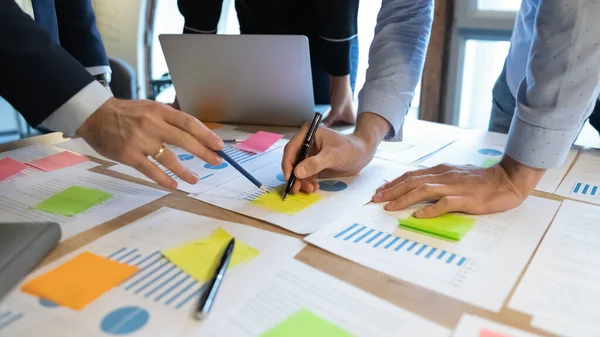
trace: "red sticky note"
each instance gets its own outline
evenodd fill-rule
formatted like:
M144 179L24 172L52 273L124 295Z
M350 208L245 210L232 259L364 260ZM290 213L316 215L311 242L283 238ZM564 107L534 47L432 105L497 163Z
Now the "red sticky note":
M479 333L479 337L511 337L511 336L504 334L499 333L486 329L481 329Z
M28 165L37 168L46 172L52 171L66 167L75 165L89 160L85 157L68 151L65 151L60 153L30 162Z
M280 134L269 133L269 132L260 131L255 134L250 136L244 141L240 143L235 145L236 148L246 151L254 153L261 153L265 151L284 136Z
M28 166L9 157L7 157L0 160L0 182L15 174L29 167Z

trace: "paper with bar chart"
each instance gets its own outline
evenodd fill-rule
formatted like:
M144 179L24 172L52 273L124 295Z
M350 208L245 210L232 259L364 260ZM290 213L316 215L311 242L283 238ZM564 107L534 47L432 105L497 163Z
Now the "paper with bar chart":
M173 209L163 208L125 227L119 229L101 238L30 275L22 284L26 284L86 252L138 268L138 272L124 282L102 294L82 309L77 311L17 290L13 291L5 300L0 311L0 336L28 336L39 335L41 326L45 336L97 336L116 335L139 336L181 336L191 333L206 335L232 310L237 308L286 263L301 250L304 245L300 240L241 225L205 217ZM229 269L209 316L201 323L192 318L199 295L207 283L200 283L161 255L162 250L182 245L196 239L206 238L219 228L261 253Z
M600 251L600 229L598 222L600 211L599 206L568 200L564 200L552 224L511 299L508 307L534 316L537 325L558 335L577 336L597 336L600 329L600 265L598 258ZM565 326L572 326L578 329L564 329Z
M78 167L71 167L7 183L12 184L10 188L0 190L0 222L29 222L33 221L50 222L56 222L60 224L63 240L108 221L168 194L168 192L150 187L129 182L93 172L82 170ZM101 203L91 205L84 211L73 216L69 216L42 211L37 206L41 203L74 186L77 186L104 192L112 196Z
M408 119L403 126L403 141L399 143L393 143L382 142L379 147L375 156L381 158L404 164L411 164L428 155L437 151L453 142L463 135L473 131L447 125L418 120Z
M379 337L400 336L423 337L446 337L450 335L450 331L443 327L389 303L355 287L300 262L292 260L272 278L262 286L259 291L237 310L231 312L228 318L212 337L263 337L288 336L323 337L352 336L357 337L370 336ZM295 320L295 324L290 321Z
M411 169L411 167L376 158L356 176L336 179L323 179L319 182L320 190L310 195L302 194L289 196L283 202L283 190L285 182L280 162L273 163L257 170L253 171L253 175L265 185L273 188L268 195L258 189L245 178L240 178L194 197L200 200L232 211L263 220L300 234L307 234L312 232L369 202L376 188L382 185L386 179L390 179Z
M581 150L581 154L557 190L556 194L566 197L597 204L600 204L600 150L592 149Z
M386 212L381 204L368 204L352 215L338 221L305 238L305 241L355 262L395 277L459 300L493 311L498 312L544 233L559 206L558 202L530 196L520 208L502 213L476 217L476 223L460 242L449 241L398 228L398 219L407 217L422 205L398 212Z
M199 178L199 182L195 185L189 184L179 178L173 173L162 165L158 165L164 172L178 183L178 189L190 193L201 193L216 187L240 177L240 173L224 161L219 165L215 166L211 165L182 149L172 146L168 146L175 154L181 163ZM285 140L279 140L266 152L255 154L241 150L229 145L225 147L223 151L247 170L251 172L272 163L276 163L280 164L283 152L283 147L287 141ZM148 181L153 181L133 168L123 164L119 164L109 168L110 170Z

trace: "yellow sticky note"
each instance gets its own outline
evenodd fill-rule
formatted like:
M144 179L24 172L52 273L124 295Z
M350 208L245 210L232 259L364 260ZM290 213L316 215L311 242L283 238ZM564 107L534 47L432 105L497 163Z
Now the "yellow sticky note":
M401 228L404 228L449 239L458 241L470 230L475 223L475 219L457 214L446 214L438 217L427 219L415 218L411 216L406 219L399 219L399 224Z
M87 252L86 251L56 268L30 281L22 287L22 291L31 295L49 300L60 305L76 310L80 310L100 296L114 287L120 284L138 271L138 268Z
M161 251L163 256L189 275L200 282L204 282L210 279L213 275L214 269L220 260L226 246L233 237L221 228L217 228L208 237L166 250ZM236 240L233 253L229 264L228 269L249 261L259 255L259 251L245 244L239 240Z
M275 326L261 335L260 337L305 337L309 336L320 337L352 337L352 335L343 329L324 319L318 316L307 309L302 309Z
M273 190L269 193L265 193L251 202L253 204L269 211L289 215L293 215L307 208L320 201L324 197L316 193L309 194L301 193L291 194L286 197L285 202L282 198L283 185Z

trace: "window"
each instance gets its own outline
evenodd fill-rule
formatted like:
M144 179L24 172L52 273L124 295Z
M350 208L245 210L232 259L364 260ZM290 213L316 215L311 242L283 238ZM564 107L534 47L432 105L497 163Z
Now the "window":
M504 61L509 49L509 41L517 12L520 6L521 0L455 0L455 6L448 66L447 91L443 122L473 129L487 130L490 117L492 94L492 88L503 67Z
M477 9L481 10L490 11L518 11L521 1L522 0L477 0Z
M509 45L509 41L491 41L468 39L465 45L465 53L462 78L462 85L460 89L460 94L459 126L462 127L486 130L489 123L492 98L492 88L498 76L501 72L505 57L508 51Z

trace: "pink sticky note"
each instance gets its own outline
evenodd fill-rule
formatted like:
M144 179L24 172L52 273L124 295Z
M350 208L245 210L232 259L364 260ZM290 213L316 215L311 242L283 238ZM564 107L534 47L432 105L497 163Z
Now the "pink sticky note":
M504 334L499 333L486 329L481 329L479 333L479 337L511 337L511 336Z
M29 167L28 166L9 157L7 157L0 160L0 182L15 174Z
M28 165L47 172L78 164L89 160L86 157L79 155L73 153L68 151L63 151L63 152L30 162Z
M236 148L246 151L254 153L261 153L265 151L284 136L280 134L269 133L269 132L260 131L255 134L250 136L244 141L240 143L235 145Z

